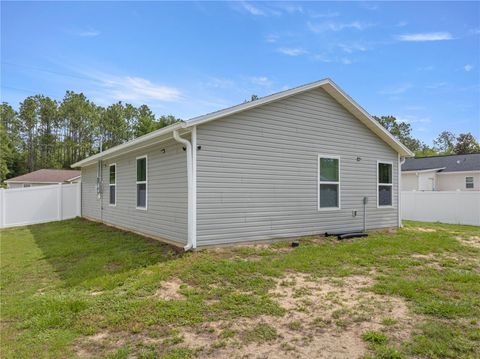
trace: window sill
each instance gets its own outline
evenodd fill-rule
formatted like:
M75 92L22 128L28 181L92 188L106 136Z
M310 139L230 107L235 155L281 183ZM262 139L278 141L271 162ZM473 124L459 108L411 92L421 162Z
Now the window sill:
M137 210L147 211L147 208L145 207L136 207Z
M321 212L330 211L337 211L342 209L339 207L324 207L320 208L321 207L317 208L317 211Z

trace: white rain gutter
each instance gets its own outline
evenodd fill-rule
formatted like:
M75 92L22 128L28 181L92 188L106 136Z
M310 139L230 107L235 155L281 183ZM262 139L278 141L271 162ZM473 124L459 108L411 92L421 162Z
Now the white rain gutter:
M398 202L398 227L402 227L401 205L401 176L402 174L401 167L405 162L406 158L399 155L398 153L398 182L397 180L398 186L398 190L397 194Z
M178 142L184 145L186 149L187 161L187 171L188 193L188 216L187 245L183 247L185 251L196 248L196 126L192 128L192 144L191 142L179 136L177 129L173 130L173 138ZM192 145L193 142L195 144L194 151L192 151Z

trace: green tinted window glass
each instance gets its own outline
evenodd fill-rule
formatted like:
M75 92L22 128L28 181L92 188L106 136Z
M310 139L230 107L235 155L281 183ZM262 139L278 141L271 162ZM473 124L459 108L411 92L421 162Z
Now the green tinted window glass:
M141 159L137 159L137 182L146 181L146 158L139 158Z
M339 181L339 160L335 158L320 158L320 181L324 181L337 182Z
M392 182L392 166L391 164L383 163L379 163L378 166L378 179L379 183L391 184Z

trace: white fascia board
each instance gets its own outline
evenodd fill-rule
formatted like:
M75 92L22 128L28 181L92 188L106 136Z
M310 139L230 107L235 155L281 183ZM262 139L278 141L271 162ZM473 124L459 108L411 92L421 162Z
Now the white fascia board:
M439 172L438 175L447 175L464 174L470 174L474 175L476 174L480 174L480 170L473 170L469 171L453 171L443 172Z
M432 172L436 172L442 170L443 170L447 167L444 167L442 168L427 169L421 170L413 170L403 171L402 169L402 174L423 173Z

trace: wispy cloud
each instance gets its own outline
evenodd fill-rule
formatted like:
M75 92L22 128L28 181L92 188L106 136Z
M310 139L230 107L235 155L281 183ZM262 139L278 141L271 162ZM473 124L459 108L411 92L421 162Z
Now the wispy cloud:
M318 61L325 63L339 63L345 65L349 65L353 63L353 62L350 58L344 57L333 56L323 53L319 53L312 56L313 60Z
M240 1L242 2L239 2L240 6L246 11L252 15L257 16L265 16L266 14L265 12L256 6L249 2L244 1Z
M447 82L437 82L426 86L427 89L438 89L447 85Z
M265 37L265 41L269 43L276 43L279 38L279 36L274 34L270 34Z
M417 70L420 71L431 71L435 69L436 68L432 65L428 65L426 66L418 67Z
M364 52L368 50L368 47L365 45L359 42L354 42L356 43L345 43L347 44L342 43L338 44L338 48L339 46L343 51L347 53L351 53L359 51L360 52Z
M308 14L310 17L315 18L332 18L340 16L340 13L338 12L329 11L325 12L321 12L309 11Z
M361 31L373 26L373 24L358 21L354 21L349 23L342 23L330 21L319 23L313 23L308 20L307 25L309 30L315 33L320 33L330 31L336 32L341 31L345 29L353 29Z
M401 122L410 123L408 124L419 123L423 123L423 124L432 122L430 118L428 117L420 117L413 115L408 115L404 116L399 116L398 119Z
M232 80L224 78L212 77L204 84L208 87L217 88L221 89L232 88L235 84L236 83Z
M264 76L260 76L258 77L251 77L250 80L252 84L260 86L264 86L267 87L272 85L272 82L268 77Z
M398 34L397 39L401 41L414 42L438 41L440 41L450 40L454 39L452 35L448 32L432 32L430 33L421 33L405 34L399 35Z
M413 87L412 84L408 83L404 83L392 86L391 86L382 90L379 92L380 94L389 95L398 95L404 93L408 90Z
M77 36L84 37L96 37L100 35L101 33L101 32L97 30L92 28L87 28L89 29L81 30L77 31L76 34Z
M277 49L277 51L285 55L289 56L293 56L293 57L302 55L307 53L307 51L302 48L289 48L284 47Z
M468 64L463 67L466 72L472 71L471 70L475 67L472 65Z
M408 25L408 22L406 21L399 21L396 25L396 27L404 27Z
M297 13L301 14L304 13L304 10L302 6L296 3L282 2L279 2L275 3L276 6L277 7L285 12L289 14L293 14Z
M87 76L97 83L101 90L103 96L115 101L129 101L135 103L147 103L154 101L172 102L181 100L183 94L177 88L155 83L147 79L141 77L124 75L116 75L95 71L82 71L83 76Z

